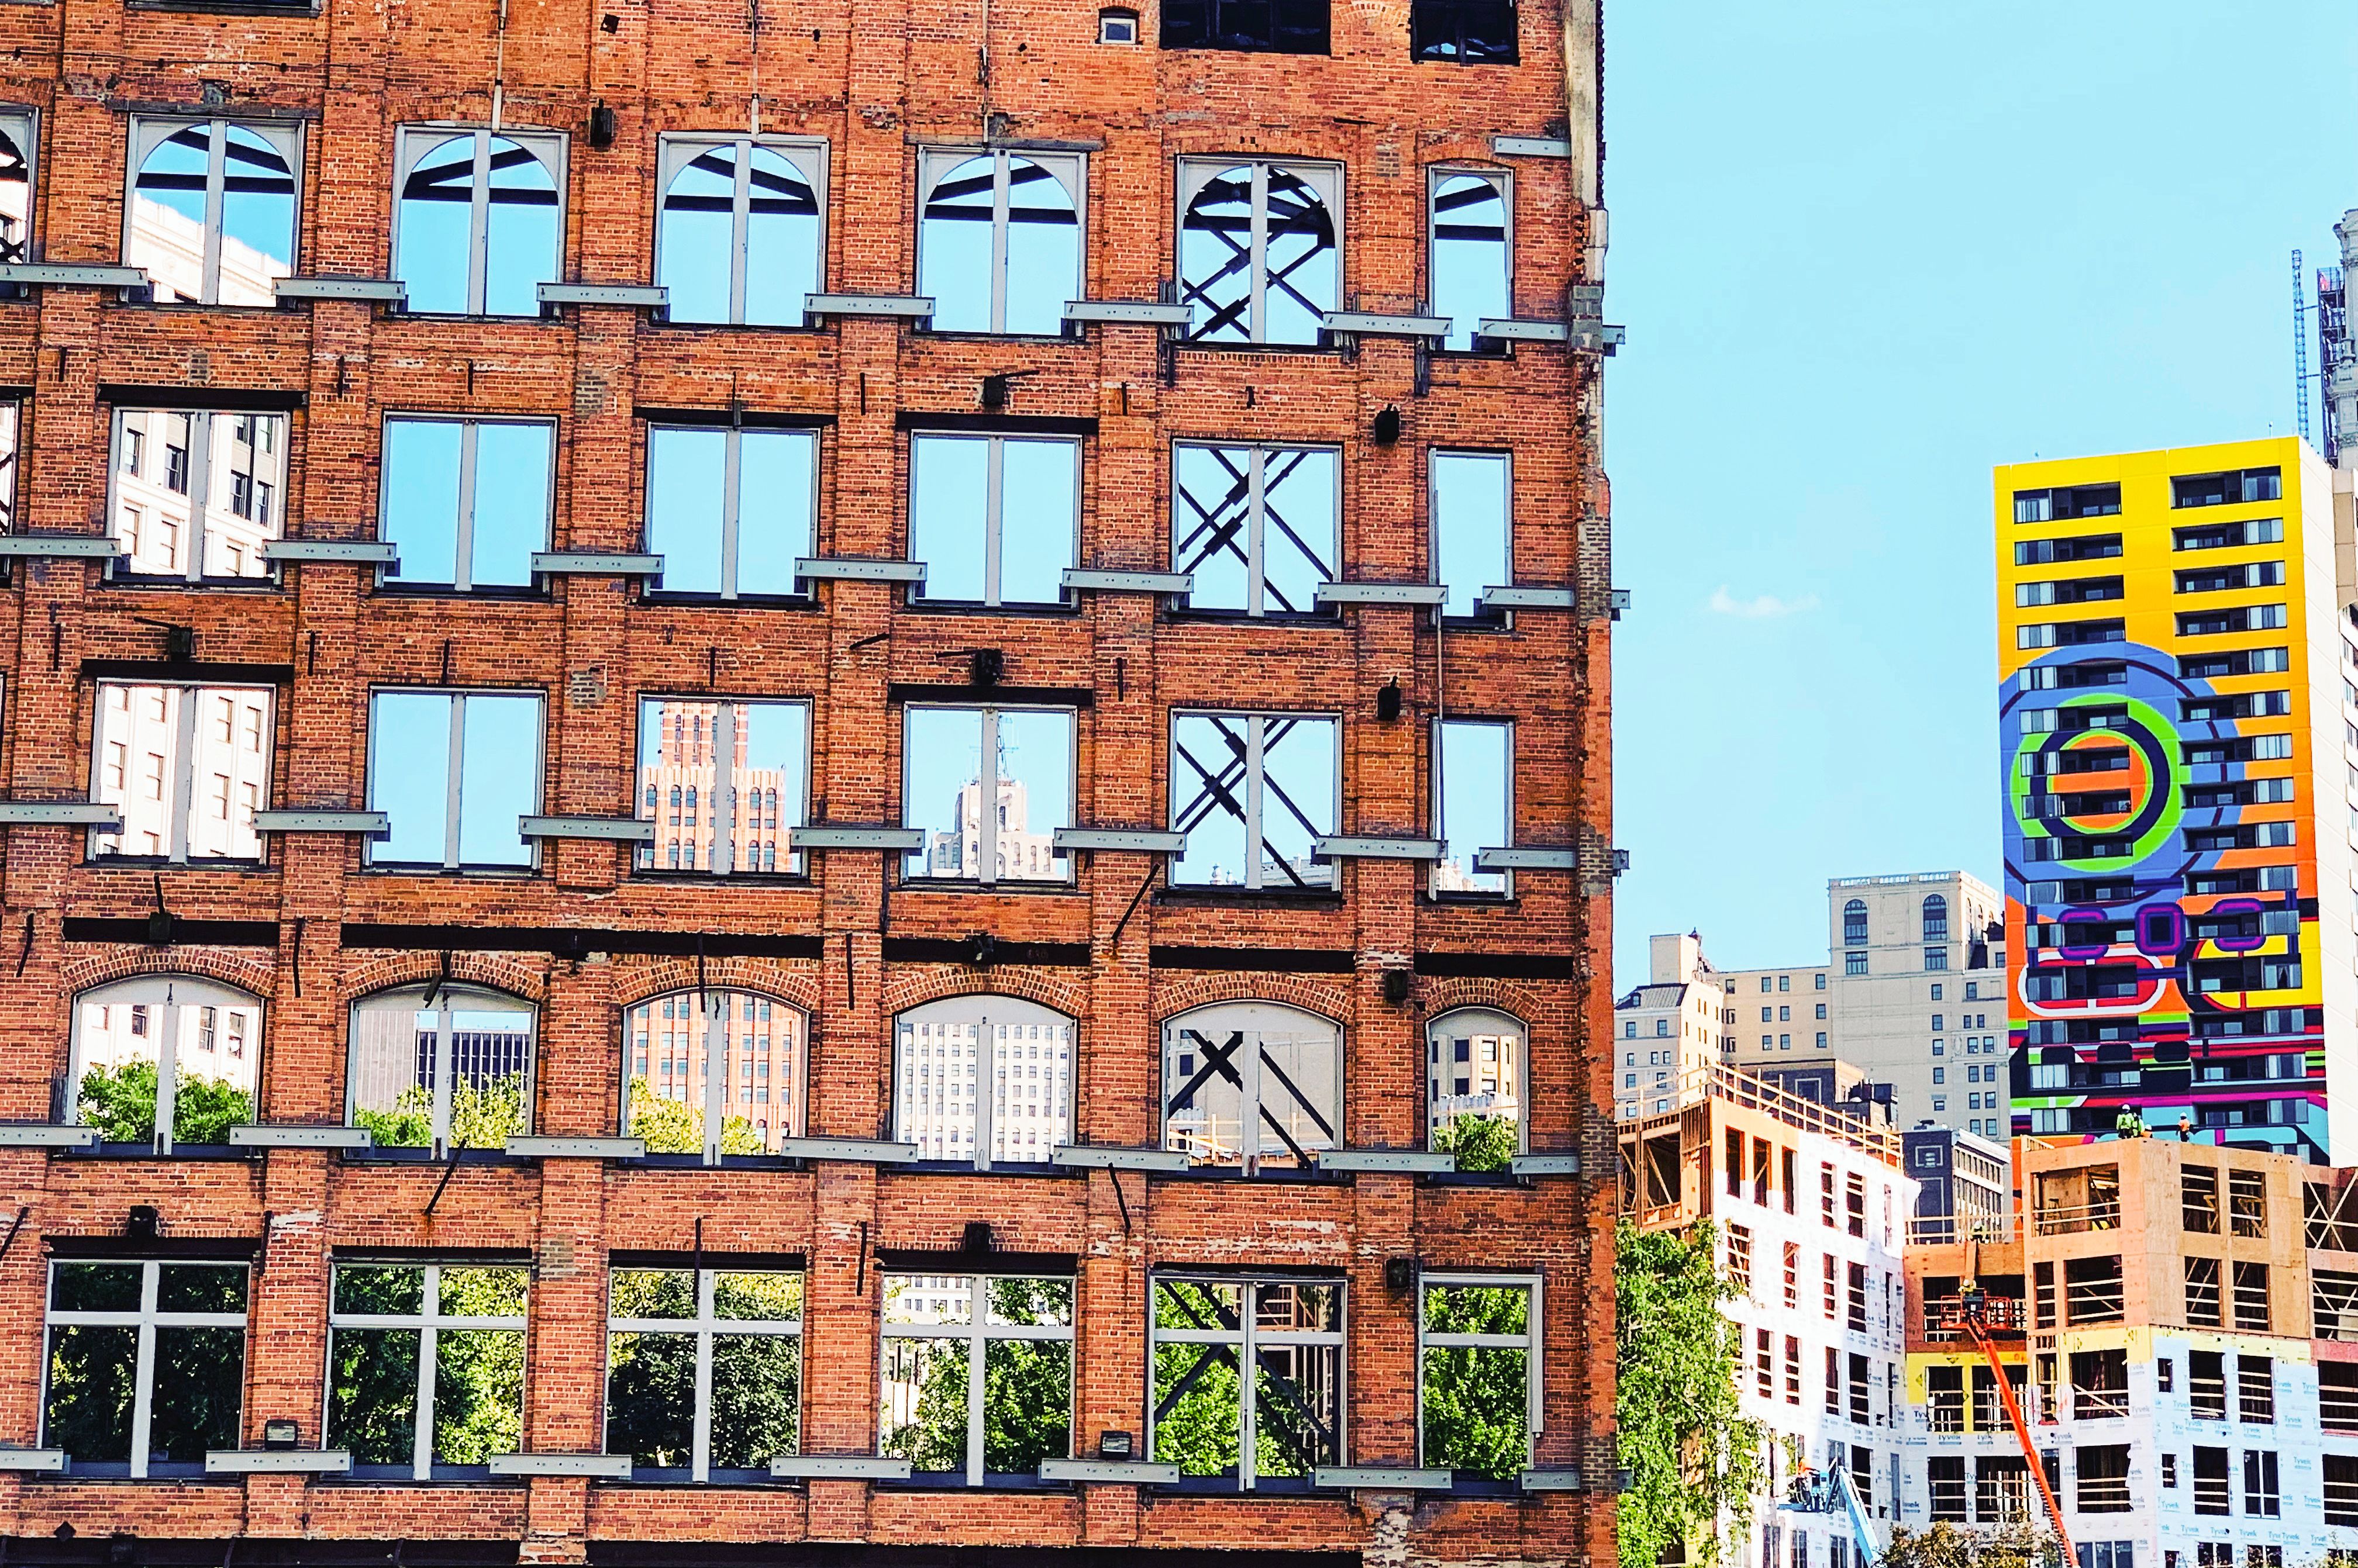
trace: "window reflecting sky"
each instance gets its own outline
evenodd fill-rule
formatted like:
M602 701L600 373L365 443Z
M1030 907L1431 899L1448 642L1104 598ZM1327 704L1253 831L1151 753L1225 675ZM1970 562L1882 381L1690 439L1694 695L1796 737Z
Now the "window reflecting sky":
M447 851L452 702L463 701L460 752L458 864L525 868L532 863L532 848L519 835L519 817L536 812L539 799L540 700L535 695L469 693L376 692L372 702L370 805L390 816L391 835L372 847L370 859L379 863L443 866Z
M1444 346L1455 351L1471 349L1475 322L1486 318L1510 318L1507 207L1498 183L1472 174L1446 177L1434 187L1433 197L1433 309L1452 319Z
M669 318L676 321L800 326L806 295L818 290L820 276L820 213L811 183L787 155L776 148L740 142L719 146L678 145L674 151L684 157L665 194L658 245L657 281L670 289ZM741 201L736 189L741 166L748 187ZM741 294L741 310L732 315L732 294Z
M1439 579L1448 589L1443 613L1468 617L1477 613L1476 600L1486 587L1509 585L1513 581L1509 554L1509 460L1505 454L1433 452L1432 456L1433 537Z
M1509 819L1511 727L1501 723L1447 721L1439 726L1437 739L1440 749L1438 788L1442 798L1439 829L1444 841L1444 856L1432 873L1433 891L1505 892L1505 875L1476 873L1473 860L1478 849L1510 846L1514 841Z

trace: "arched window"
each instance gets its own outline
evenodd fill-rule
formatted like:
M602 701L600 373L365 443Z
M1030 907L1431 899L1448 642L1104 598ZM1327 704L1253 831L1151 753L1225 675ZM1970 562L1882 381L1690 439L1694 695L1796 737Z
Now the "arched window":
M823 212L816 192L825 184L825 146L817 142L770 142L743 137L719 141L665 137L662 148L665 193L659 221L655 277L669 291L667 313L672 321L801 326L807 295L819 291L823 253Z
M1189 160L1182 162L1181 297L1195 311L1188 335L1199 341L1317 345L1325 314L1338 308L1341 272L1336 212L1341 204L1340 169L1333 165L1260 163L1228 166Z
M674 1076L651 1077L643 1070L624 1072L623 1135L645 1139L650 1152L700 1154L707 1164L718 1164L723 1155L760 1155L777 1152L776 1137L799 1136L804 1113L806 1019L802 1010L749 991L709 989L682 991L640 1002L625 1015L625 1036L645 1029L659 1007L665 1015L698 1020L687 1034L686 1059ZM775 1107L767 1124L758 1127L730 1096L732 1086L755 1076L759 1073L775 1087ZM730 1021L742 1020L744 1031L731 1047Z
M293 124L142 119L133 121L133 155L137 164L124 252L127 264L147 269L159 299L233 306L269 306L276 303L276 280L292 273L299 143Z
M918 292L936 301L931 324L935 330L1040 335L1061 335L1065 305L1082 295L1081 256L1082 159L1077 156L1000 151L979 155L930 152L921 156L922 217L919 234Z
M264 1014L263 1000L243 990L186 974L138 976L83 991L74 1000L67 1119L96 1128L103 1141L150 1144L160 1153L169 1153L176 1144L225 1145L230 1127L254 1121Z
M995 1163L1046 1163L1056 1145L1070 1142L1075 1060L1073 1019L1039 1004L999 994L951 998L911 1010L895 1019L894 1139L916 1144L925 1159L968 1162L984 1170Z
M1944 896L1936 893L1928 896L1922 901L1921 909L1923 939L1927 941L1946 940L1949 933L1948 907Z
M406 287L408 309L427 313L538 316L537 284L557 279L562 226L563 138L546 135L404 128L400 138L394 276Z
M1520 1020L1492 1009L1466 1008L1444 1013L1428 1023L1428 1137L1431 1147L1456 1151L1461 1169L1499 1169L1523 1147L1525 1119L1525 1062L1527 1033Z
M1176 1016L1163 1024L1163 1146L1186 1152L1196 1163L1240 1167L1249 1173L1261 1168L1307 1168L1318 1151L1341 1147L1342 1054L1340 1028L1328 1019L1279 1004L1249 1000L1201 1008Z
M1845 946L1866 946L1868 941L1867 908L1864 901L1854 899L1845 903L1843 914L1843 939Z
M509 1137L530 1132L535 1084L535 1011L531 1004L505 994L470 985L438 982L379 992L353 1005L347 1054L347 1120L370 1130L379 1147L424 1147L439 1158L456 1148L502 1150Z

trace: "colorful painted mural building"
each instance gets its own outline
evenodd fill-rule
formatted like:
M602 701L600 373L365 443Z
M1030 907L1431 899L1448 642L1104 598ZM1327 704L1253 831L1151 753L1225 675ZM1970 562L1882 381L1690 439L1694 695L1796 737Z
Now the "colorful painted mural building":
M2358 634L2339 573L2331 472L2303 441L2283 438L1998 467L1995 478L2012 1133L2072 1140L2113 1134L2130 1112L2157 1134L2358 1161L2358 1096L2348 1091L2358 979L2353 973L2353 787L2358 773Z

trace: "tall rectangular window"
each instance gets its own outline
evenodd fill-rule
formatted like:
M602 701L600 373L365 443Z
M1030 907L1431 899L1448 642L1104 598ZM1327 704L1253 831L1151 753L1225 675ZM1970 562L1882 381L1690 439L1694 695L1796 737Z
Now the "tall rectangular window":
M1411 21L1412 59L1422 61L1511 65L1520 62L1515 0L1412 0Z
M110 465L109 531L120 549L114 570L130 579L199 582L266 579L272 572L263 546L284 536L288 417L284 414L118 406L114 413L114 460Z
M1081 443L1076 439L918 433L910 438L910 557L925 565L926 576L912 591L913 601L1001 607L1060 605L1064 602L1063 572L1076 564L1079 533Z
M560 277L566 177L566 140L560 134L402 125L396 134L393 277L406 286L408 309L419 313L538 316L537 284Z
M540 810L544 697L539 693L380 689L371 695L367 804L390 817L388 836L367 844L367 860L374 868L413 871L530 870L536 862L535 846L521 837L521 818Z
M1512 584L1511 543L1511 458L1506 453L1434 451L1431 459L1432 547L1434 577L1448 590L1442 614L1451 618L1473 618L1481 614L1480 597L1487 588Z
M2280 1516L2280 1498L2278 1455L2275 1451L2245 1451L2244 1454L2244 1514L2249 1517L2276 1518Z
M663 194L658 215L654 281L668 290L666 319L676 323L801 327L807 296L821 289L825 263L827 145L806 138L668 136L660 138L659 178Z
M2228 1173L2232 1233L2238 1238L2264 1238L2266 1233L2266 1215L2265 1174L2262 1171L2231 1170Z
M723 600L793 598L804 591L795 576L797 559L814 555L819 440L817 430L708 425L652 424L648 430L645 530L647 550L664 558L662 577L649 586L653 594Z
M1497 1478L1510 1478L1530 1464L1532 1441L1541 1428L1540 1363L1541 1284L1534 1277L1452 1273L1422 1275L1419 1281L1419 1449L1421 1465Z
M636 1479L644 1481L751 1481L766 1478L768 1462L798 1450L804 1276L798 1271L617 1267L611 1273L605 1411L605 1452L631 1454Z
M640 871L717 875L800 874L805 865L790 837L806 821L810 751L810 705L804 701L750 701L705 697L643 697L639 705L638 762L634 794L636 816L657 825L654 838L637 851Z
M125 218L124 263L147 270L159 301L224 306L273 306L276 281L293 272L298 177L302 163L299 125L287 122L160 119L134 115L131 124L131 198Z
M1267 1478L1307 1479L1313 1468L1341 1464L1345 1383L1345 1285L1337 1280L1157 1275L1152 1284L1150 1455L1154 1462L1179 1465L1183 1476L1220 1478L1249 1490ZM1256 1368L1248 1398L1239 1368Z
M216 687L99 681L95 687L91 799L118 808L124 824L119 831L92 830L89 853L95 859L259 862L263 849L254 826L255 811L270 794L275 692L268 687Z
M237 1448L240 1440L250 1268L243 1262L80 1261L59 1259L49 1263L45 1376L40 1446L64 1450L76 1476L140 1478L202 1475L208 1450Z
M979 1487L994 1474L1035 1476L1043 1460L1071 1455L1075 1281L1070 1278L889 1273L883 1277L882 1367L879 1422L880 1454L909 1459L915 1474Z
M1438 721L1434 728L1433 816L1444 853L1429 875L1432 894L1507 894L1512 890L1509 872L1479 871L1475 860L1482 850L1513 845L1513 726L1509 722L1460 719Z
M1428 169L1430 296L1433 313L1450 320L1444 347L1463 351L1482 346L1476 330L1481 319L1512 318L1512 176L1507 170L1475 170L1438 166Z
M446 589L458 591L530 589L534 583L531 556L549 547L555 425L546 420L482 420L394 416L384 421L380 537L398 549L399 564L384 569L381 582L387 588Z
M2220 1272L2220 1260L2214 1258L2189 1257L2184 1260L2185 1291L2185 1321L2190 1327L2223 1327Z
M355 1478L431 1480L481 1476L492 1456L521 1451L528 1271L521 1265L339 1263L333 1269L329 1327L327 1446L352 1453Z
M2182 1219L2186 1233L2217 1235L2220 1227L2218 1173L2215 1169L2187 1164L2180 1171Z
M1340 243L1343 183L1341 165L1322 163L1183 158L1178 165L1180 300L1191 307L1190 340L1208 343L1257 343L1314 348L1323 341L1324 318L1339 307L1341 272ZM1270 0L1229 1L1237 12L1270 10ZM1317 6L1323 25L1325 0L1275 0ZM1169 47L1174 11L1164 8L1165 45Z
M2235 1329L2266 1333L2270 1327L2268 1268L2265 1262L2239 1262L2233 1263L2232 1282L2232 1319Z
M29 260L29 238L37 145L37 114L28 108L0 108L0 262L20 263Z
M986 707L940 707L912 704L904 709L903 826L924 830L925 845L903 857L903 876L980 883L1065 881L1070 877L1070 859L1055 846L1055 832L1074 823L1075 722L1073 710ZM993 782L986 800L986 768Z
M1310 860L1314 840L1332 834L1339 807L1338 722L1332 718L1308 715L1176 712L1173 719L1171 827L1187 834L1185 850L1169 871L1174 883L1304 892L1326 890L1335 882L1331 866Z
M1339 579L1340 453L1329 448L1182 444L1174 447L1172 568L1194 576L1187 608L1259 617L1314 612L1318 585Z
M2193 1511L2200 1516L2227 1516L2233 1511L2229 1475L2229 1451L2223 1448L2196 1446L2192 1449Z

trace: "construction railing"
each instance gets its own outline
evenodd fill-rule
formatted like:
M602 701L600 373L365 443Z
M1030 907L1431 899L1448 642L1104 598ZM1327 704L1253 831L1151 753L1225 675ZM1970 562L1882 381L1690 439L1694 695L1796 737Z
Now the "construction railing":
M1680 1074L1675 1106L1680 1109L1709 1097L1767 1114L1790 1126L1831 1137L1898 1169L1904 1162L1899 1132L1878 1127L1832 1106L1797 1095L1774 1084L1723 1064L1708 1063Z

